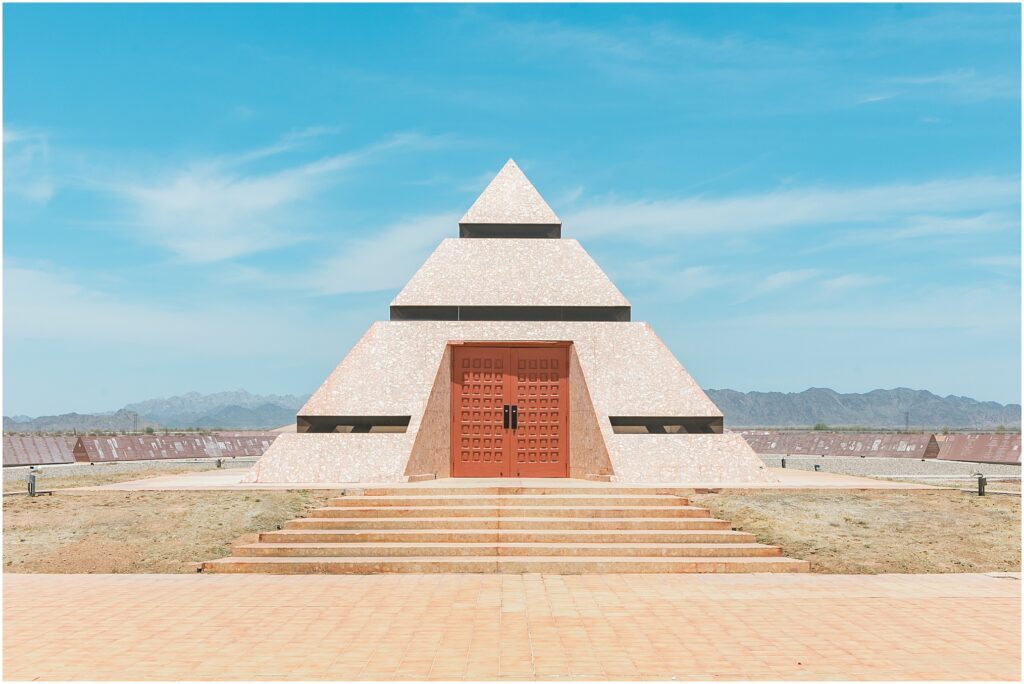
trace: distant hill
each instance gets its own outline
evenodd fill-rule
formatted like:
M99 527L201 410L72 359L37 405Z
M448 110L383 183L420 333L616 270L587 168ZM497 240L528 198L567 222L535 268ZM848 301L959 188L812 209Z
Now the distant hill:
M834 427L855 426L882 428L904 427L905 411L909 412L910 427L938 429L945 427L960 428L990 429L1000 426L1019 428L1021 424L1021 406L1017 404L1004 405L994 402L981 402L970 398L951 395L944 398L927 391L903 388L876 390L862 394L841 394L826 388L813 388L797 393L757 392L741 392L729 389L707 390L707 394L724 413L726 427L809 427L821 423Z
M123 409L118 411L104 414L83 414L73 413L33 418L25 416L3 417L3 432L70 432L74 430L81 432L97 431L110 432L130 431L135 429L143 430L147 427L158 427L156 424L132 412Z
M3 417L3 432L127 431L149 427L177 429L192 428L259 429L275 428L294 422L296 413L305 401L303 397L291 395L255 395L243 390L204 395L194 392L179 396L156 399L130 404L115 412L96 414L82 414L74 413L33 418L27 416Z
M306 398L293 395L255 395L243 390L205 395L193 392L184 395L146 401L127 405L125 409L136 412L147 419L167 428L208 427L243 428L274 428L294 421L297 412Z

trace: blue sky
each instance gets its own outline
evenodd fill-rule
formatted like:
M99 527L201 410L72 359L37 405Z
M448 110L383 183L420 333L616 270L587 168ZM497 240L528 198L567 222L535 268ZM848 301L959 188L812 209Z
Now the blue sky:
M4 5L4 414L107 410L154 396L244 388L259 393L309 393L373 321L386 318L389 301L442 237L457 235L457 219L508 157L514 157L565 223L563 235L579 239L703 387L790 391L825 385L844 392L904 386L1003 402L1020 401L1020 8L1014 5L642 6L166 6Z

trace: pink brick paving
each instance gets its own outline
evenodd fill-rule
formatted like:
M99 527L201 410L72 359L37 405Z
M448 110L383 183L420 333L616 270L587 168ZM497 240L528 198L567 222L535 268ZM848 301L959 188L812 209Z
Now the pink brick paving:
M351 576L192 575L4 575L4 676L8 679L605 679L1020 679L1020 576L972 575L892 575L870 576L810 575L391 575Z

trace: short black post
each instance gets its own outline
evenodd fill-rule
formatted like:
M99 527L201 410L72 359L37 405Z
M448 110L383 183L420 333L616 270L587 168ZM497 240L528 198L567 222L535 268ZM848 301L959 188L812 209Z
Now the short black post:
M987 480L984 475L978 475L978 496L985 496L985 489L987 484Z
M781 468L785 469L786 467L786 458L782 458L781 461Z

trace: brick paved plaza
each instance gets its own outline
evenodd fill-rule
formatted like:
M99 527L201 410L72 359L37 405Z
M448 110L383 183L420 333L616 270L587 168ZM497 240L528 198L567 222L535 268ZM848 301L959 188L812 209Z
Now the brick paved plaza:
M473 575L467 574L339 576L205 575L5 575L4 656L6 679L678 679L1020 679L1020 587L1019 574L968 575Z

